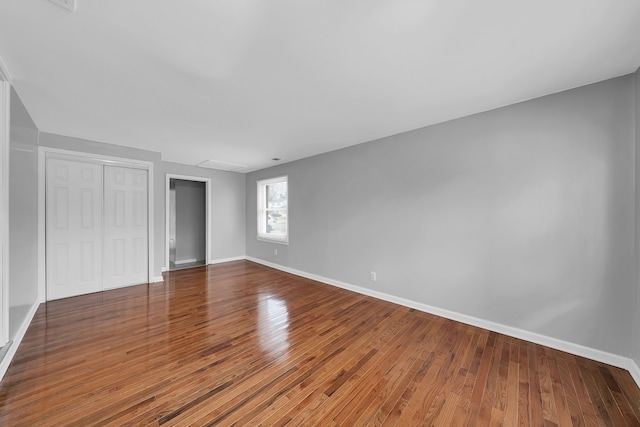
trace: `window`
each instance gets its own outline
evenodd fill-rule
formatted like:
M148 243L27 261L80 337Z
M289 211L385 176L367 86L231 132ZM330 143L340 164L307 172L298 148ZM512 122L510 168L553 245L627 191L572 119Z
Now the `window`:
M257 181L257 239L265 240L287 244L288 242L288 180L286 176L265 180Z

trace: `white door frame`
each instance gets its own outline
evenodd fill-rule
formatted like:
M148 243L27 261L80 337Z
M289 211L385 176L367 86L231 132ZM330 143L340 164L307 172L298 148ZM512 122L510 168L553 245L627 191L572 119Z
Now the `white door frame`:
M39 147L38 190L39 207L38 212L38 235L40 244L38 246L38 293L40 302L46 302L46 232L45 228L46 220L45 204L46 172L45 174L46 159L50 157L69 160L97 162L106 165L122 166L148 170L148 213L148 283L155 282L154 274L154 252L153 189L153 166L152 162L100 155L89 153L72 151L47 147Z
M165 266L163 271L170 271L170 250L169 245L170 235L169 237L170 229L170 183L171 179L176 179L199 182L205 182L205 205L206 209L205 226L205 248L206 246L205 264L209 264L211 259L210 255L210 241L211 221L211 208L210 204L211 198L211 179L209 178L166 173L165 209Z
M11 78L4 63L0 57L0 348L9 343L9 226L9 179L10 127L10 110Z

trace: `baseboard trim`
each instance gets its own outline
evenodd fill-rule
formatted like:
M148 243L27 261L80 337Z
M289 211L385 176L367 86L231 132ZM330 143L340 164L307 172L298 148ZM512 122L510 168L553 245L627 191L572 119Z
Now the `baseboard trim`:
M632 359L630 359L630 363L627 369L630 373L632 377L638 385L640 388L640 366Z
M229 262L243 260L247 259L247 257L245 256L236 256L238 257L233 257L218 259L214 259L209 261L209 265Z
M192 259L177 260L173 263L176 265L180 265L190 263L194 263L198 261L198 260L194 258Z
M164 281L164 277L163 276L160 276L156 277L152 278L151 284L152 283L157 283L162 282Z
M12 361L17 351L17 350L27 331L29 326L33 319L40 305L40 304L37 300L32 306L17 332L7 352L0 363L0 380L2 380Z
M538 344L621 368L629 371L637 384L640 388L640 370L637 365L632 359L603 351L551 337L463 314L421 303L400 297L376 291L309 273L256 258L247 256L247 260L289 273L379 299L456 321Z

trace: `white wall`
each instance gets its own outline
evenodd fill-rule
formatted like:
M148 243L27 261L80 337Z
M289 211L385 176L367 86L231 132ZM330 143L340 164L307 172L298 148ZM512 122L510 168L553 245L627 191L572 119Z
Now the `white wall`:
M246 182L247 206L247 255L302 271L512 327L625 356L631 354L634 284L634 169L633 75L614 79L275 167L248 174ZM282 246L256 240L256 180L285 174L289 175L290 245ZM369 271L377 271L378 282L369 281Z
M15 90L12 88L11 99L10 145L9 218L10 250L9 257L10 268L9 293L10 318L9 323L10 337L14 338L17 331L25 319L30 309L37 300L38 242L38 140L38 130Z

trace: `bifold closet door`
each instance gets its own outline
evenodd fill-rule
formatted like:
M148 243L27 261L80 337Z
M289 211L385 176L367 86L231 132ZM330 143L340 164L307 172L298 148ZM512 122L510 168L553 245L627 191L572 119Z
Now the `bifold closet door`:
M102 201L103 180L102 165L55 159L47 159L46 166L46 264L47 299L51 300L95 292L103 290L102 271Z
M148 220L147 207L148 201L147 170L104 165L104 288L108 289L148 282Z

